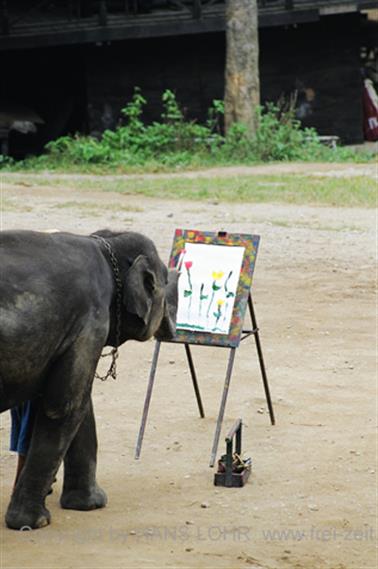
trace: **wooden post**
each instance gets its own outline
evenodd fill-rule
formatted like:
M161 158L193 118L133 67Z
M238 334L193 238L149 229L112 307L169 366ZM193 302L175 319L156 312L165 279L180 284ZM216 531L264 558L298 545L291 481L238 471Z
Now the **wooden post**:
M107 4L106 0L101 0L99 3L99 24L102 26L107 26L108 21Z
M0 33L4 35L9 35L10 28L9 23L7 0L2 0L1 6L0 19Z

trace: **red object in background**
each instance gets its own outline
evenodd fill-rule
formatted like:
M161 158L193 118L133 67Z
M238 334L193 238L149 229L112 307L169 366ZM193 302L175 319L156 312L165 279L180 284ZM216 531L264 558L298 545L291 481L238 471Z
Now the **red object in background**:
M364 120L364 134L365 140L370 141L378 141L378 98L371 80L367 79L364 82L363 100Z

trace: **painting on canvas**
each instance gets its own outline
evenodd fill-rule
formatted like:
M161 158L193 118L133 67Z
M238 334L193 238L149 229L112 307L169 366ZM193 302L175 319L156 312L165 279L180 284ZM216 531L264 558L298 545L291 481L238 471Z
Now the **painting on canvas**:
M179 280L179 302L177 318L177 329L211 333L212 334L228 334L229 332L234 305L245 248L237 246L233 247L227 247L219 245L198 244L186 242L178 263L182 273Z

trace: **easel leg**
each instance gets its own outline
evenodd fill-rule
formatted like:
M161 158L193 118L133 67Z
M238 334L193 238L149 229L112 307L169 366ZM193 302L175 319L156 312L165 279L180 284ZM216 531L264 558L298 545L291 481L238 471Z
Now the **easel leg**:
M143 412L142 419L138 436L135 455L135 459L140 459L141 448L143 440L147 419L152 392L156 371L158 359L161 343L160 341L156 341L150 373L148 386L145 400Z
M275 426L275 420L273 408L268 381L266 373L262 350L260 341L258 328L255 314L251 295L249 295L248 302L252 324L254 330L254 334L259 361L263 382L265 393L266 398L268 406L271 424Z
M226 404L230 382L236 352L236 348L231 348L231 352L229 358L227 370L224 387L218 416L215 434L213 444L210 461L210 467L214 466L217 451L219 442L220 435Z
M195 392L196 397L200 415L201 419L205 417L203 406L200 393L198 384L194 365L189 345L188 344L184 344L186 353L191 374L193 385Z

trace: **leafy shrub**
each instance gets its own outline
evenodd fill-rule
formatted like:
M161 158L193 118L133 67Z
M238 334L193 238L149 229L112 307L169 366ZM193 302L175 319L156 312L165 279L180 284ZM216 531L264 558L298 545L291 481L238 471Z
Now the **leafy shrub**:
M283 113L273 103L268 103L265 113L261 107L257 108L259 126L257 130L255 139L253 141L254 153L263 161L275 160L280 161L300 160L305 158L320 145L316 132L312 129L302 129L299 121L295 119L293 109Z
M32 158L24 161L23 166L32 168L45 167L51 168L58 167L68 168L72 165L82 168L91 167L147 168L153 170L168 168L192 167L219 164L301 160L316 161L356 160L356 155L345 148L330 149L322 145L315 129L302 129L299 121L295 119L294 109L284 110L271 103L257 109L258 128L254 137L249 134L245 125L238 123L233 124L225 136L222 132L224 109L223 101L214 100L208 112L208 117L204 125L186 119L173 91L167 89L162 96L162 106L161 121L146 125L143 120L143 111L147 102L137 87L132 98L121 111L122 123L114 131L106 130L99 140L90 136L79 135L62 137L46 145L47 154L37 158ZM2 158L0 164L8 168L11 162Z
M14 164L14 159L8 156L1 154L0 155L0 168L10 166Z
M101 163L106 162L109 158L106 145L103 144L93 137L77 135L73 137L67 136L59 138L55 141L49 142L46 146L52 160L58 160L63 157L69 162L76 164L85 163Z

